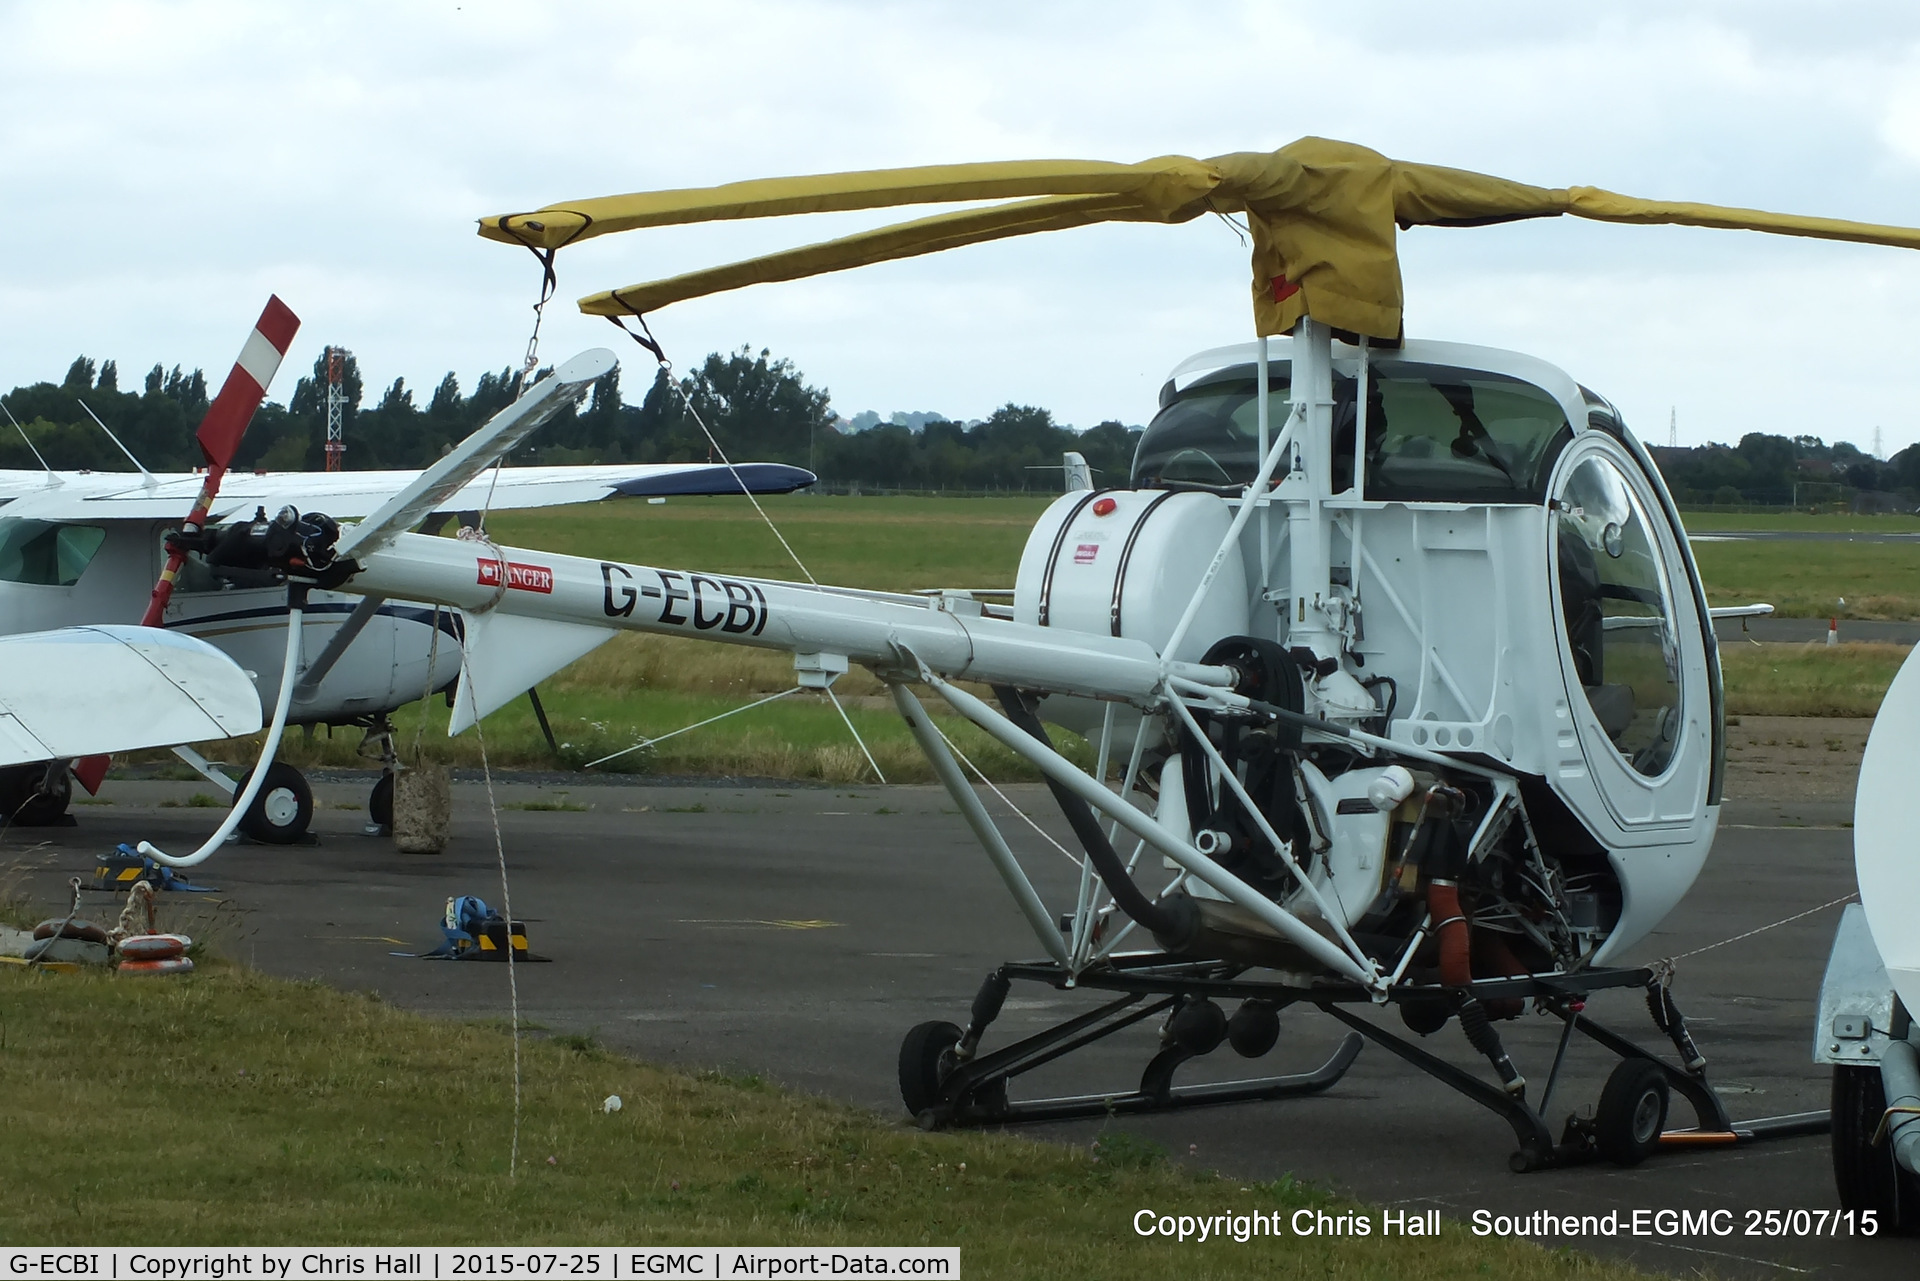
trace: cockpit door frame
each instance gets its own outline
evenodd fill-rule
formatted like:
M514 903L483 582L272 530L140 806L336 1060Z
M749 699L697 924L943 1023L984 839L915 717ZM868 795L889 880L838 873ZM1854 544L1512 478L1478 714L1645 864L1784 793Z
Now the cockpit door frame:
M1636 458L1607 432L1581 432L1559 457L1548 485L1549 503L1560 501L1575 470L1591 458L1603 458L1622 479L1633 496L1662 569L1665 608L1671 621L1679 669L1680 725L1672 757L1659 775L1642 775L1612 741L1592 705L1577 671L1562 602L1562 568L1559 557L1560 520L1549 510L1547 559L1554 631L1572 734L1576 737L1593 796L1604 806L1606 816L1624 832L1683 830L1699 822L1707 805L1716 736L1712 721L1716 711L1706 649L1713 638L1700 632L1682 531L1674 527L1663 499ZM1558 789L1579 809L1584 790L1563 774Z

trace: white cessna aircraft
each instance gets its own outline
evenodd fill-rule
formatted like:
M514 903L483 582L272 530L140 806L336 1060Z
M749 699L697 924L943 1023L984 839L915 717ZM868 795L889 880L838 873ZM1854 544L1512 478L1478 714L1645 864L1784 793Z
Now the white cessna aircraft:
M368 516L418 476L410 471L256 474L209 478L205 473L65 472L0 470L0 634L100 624L150 623L210 641L255 677L264 703L279 686L289 608L281 586L214 577L198 559L169 563L163 535L184 522L204 527L297 503L348 518ZM392 762L387 716L407 703L450 688L460 669L464 622L459 612L408 601L315 592L306 607L306 656L289 715L292 725L360 726L382 738L388 767L368 800L376 823L390 822ZM424 516L418 528L433 533L457 517L472 525L479 512L585 503L608 498L785 493L815 483L813 472L777 463L508 467L475 480ZM299 323L275 298L270 304L198 434L213 467L230 454ZM65 758L0 765L0 803L18 824L59 822L68 807L74 774ZM243 828L257 839L289 844L304 835L312 814L311 790L297 769L276 761ZM186 747L179 754L233 798L235 781ZM82 784L97 784L97 775L82 769Z

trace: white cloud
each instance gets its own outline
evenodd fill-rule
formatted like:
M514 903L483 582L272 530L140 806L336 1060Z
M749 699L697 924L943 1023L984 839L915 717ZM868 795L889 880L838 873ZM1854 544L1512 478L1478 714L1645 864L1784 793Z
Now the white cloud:
M278 290L306 320L292 367L333 341L355 348L370 381L431 385L450 367L466 380L519 359L538 276L528 255L473 236L475 217L575 197L795 172L1045 155L1122 159L1271 148L1308 132L1347 138L1393 154L1542 182L1894 222L1920 222L1920 16L1908 4L1626 3L1577 10L1534 3L1008 3L584 0L531 12L525 5L190 2L0 6L0 43L12 56L0 93L0 174L6 175L14 250L0 279L0 386L55 376L81 351L135 370L160 360L224 370L267 290ZM1689 230L1596 228L1563 221L1477 231L1419 231L1404 238L1411 332L1533 350L1614 397L1654 439L1677 404L1683 440L1805 429L1864 442L1880 424L1892 449L1920 438L1919 400L1897 354L1920 340L1908 254ZM668 309L654 324L682 364L744 342L789 356L848 413L927 406L978 417L1007 399L1047 405L1066 421L1144 420L1163 372L1189 350L1246 334L1245 253L1217 222L1175 228L1103 227L717 297ZM548 353L611 339L607 325L571 313L571 297L883 221L878 215L627 234L561 254L562 295L546 323Z

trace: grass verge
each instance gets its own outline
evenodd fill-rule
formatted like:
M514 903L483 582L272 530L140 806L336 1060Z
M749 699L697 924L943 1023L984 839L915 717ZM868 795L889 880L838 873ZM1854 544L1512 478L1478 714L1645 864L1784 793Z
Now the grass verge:
M1722 510L1681 510L1681 520L1689 532L1752 531L1775 531L1849 533L1920 533L1920 516L1905 514L1814 513L1798 511L1744 512Z
M1908 543L1825 541L1728 541L1693 543L1693 552L1712 606L1771 603L1782 617L1826 617L1837 612L1845 619L1909 619L1920 617L1920 548Z
M1910 652L1908 647L1890 644L1848 643L1830 646L1817 642L1800 644L1729 645L1720 650L1728 713L1738 715L1874 717L1889 685Z
M908 591L928 587L1010 587L1028 533L1051 497L974 498L852 497L799 494L760 500L817 581L872 589ZM501 543L589 557L799 581L805 578L753 510L736 498L676 499L660 506L618 501L564 508L501 512L489 516L489 530Z
M446 1243L960 1245L968 1277L1360 1277L1625 1278L1639 1275L1617 1265L1446 1229L1439 1238L1266 1238L1178 1245L1136 1236L1129 1225L1137 1208L1194 1214L1353 1209L1293 1180L1250 1185L1176 1167L1151 1145L1110 1134L1105 1156L1003 1136L919 1134L844 1106L786 1093L756 1080L667 1073L606 1052L582 1036L527 1045L520 1169L509 1179L510 1051L497 1027L429 1021L363 997L216 966L181 980L142 982L88 974L0 973L6 1040L0 1055L0 1139L18 1176L0 1203L0 1239L81 1245ZM617 1093L625 1107L606 1114L601 1100Z
M595 759L742 706L792 684L786 656L710 645L684 638L623 634L544 684L541 695L562 751L550 750L526 699L515 700L484 723L488 760L499 769L576 770ZM826 698L809 691L696 730L596 767L600 771L627 776L755 777L850 783L873 781L870 767ZM1729 714L1872 717L1909 649L1887 643L1723 645L1721 655ZM932 771L873 677L858 669L841 679L842 701L890 782L931 783ZM472 732L448 739L444 701L412 704L395 715L403 754L410 756L416 740L426 758L455 767L479 768L480 741ZM966 756L996 782L1033 781L1038 772L966 721L936 713L935 719ZM359 731L345 730L335 735L288 736L280 756L297 767L372 768L373 761L357 755ZM258 739L201 744L200 751L245 770L257 753ZM1055 728L1055 745L1083 767L1091 768L1094 753L1088 741ZM168 752L134 754L136 765L164 767L176 763ZM186 805L215 804L214 797L196 795Z
M787 654L718 645L681 637L622 633L544 683L539 691L561 751L549 748L527 699L518 699L488 717L483 726L489 762L505 769L580 769L590 762L794 687L792 660ZM804 691L607 762L596 769L627 775L790 778L835 783L873 782L866 759L825 695ZM932 782L934 775L879 681L859 668L835 682L841 702L890 782ZM426 758L463 769L480 767L480 741L473 732L447 738L448 709L442 699L411 703L393 716L403 754L410 755L417 739ZM965 755L996 781L1037 780L1038 771L922 691L934 720ZM296 767L372 767L373 761L358 755L360 732L287 736L280 757ZM210 757L246 768L258 751L258 738L199 745ZM1054 744L1070 758L1090 768L1094 754L1083 738L1057 730ZM175 759L165 751L134 754L135 763L165 765Z
M562 750L552 752L524 698L493 714L484 725L489 760L508 769L571 769L793 686L790 656L679 637L623 633L544 683L540 691ZM1009 586L1027 533L1047 499L846 498L797 495L768 501L769 511L821 580L893 590L939 585ZM577 507L496 513L494 535L509 544L778 577L797 573L770 531L737 499L677 499L665 506L614 502ZM1772 601L1784 615L1825 616L1844 594L1849 617L1920 617L1920 550L1903 544L1827 542L1725 542L1694 546L1714 604ZM673 738L599 767L628 775L747 776L848 783L872 779L871 770L831 705L819 694L804 693ZM1738 714L1871 716L1903 653L1892 646L1726 648L1728 708ZM857 668L835 686L889 781L929 782L933 775L876 680ZM1920 529L1915 518L1693 513L1686 516L1690 529L1797 529L1849 532ZM420 737L428 758L466 769L480 765L480 743L473 734L447 739L445 706L413 704L395 717L405 745ZM997 782L1036 778L1026 764L930 699L929 708L960 748ZM290 739L283 755L298 767L361 765L357 733ZM249 761L256 747L223 742L201 749L227 761ZM1063 748L1083 764L1092 758L1086 743L1063 734ZM170 762L171 756L148 754L135 760Z

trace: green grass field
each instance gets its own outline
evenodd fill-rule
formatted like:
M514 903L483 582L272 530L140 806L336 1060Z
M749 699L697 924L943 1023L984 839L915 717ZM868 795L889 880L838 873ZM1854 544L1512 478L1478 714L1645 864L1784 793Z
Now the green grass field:
M798 494L760 500L783 534L819 582L873 589L903 591L931 587L1012 587L1025 538L1050 498L954 498L817 496ZM580 507L501 513L489 519L489 530L500 542L562 553L799 581L805 580L774 536L743 500L737 499L674 499L660 506L621 500Z
M762 500L789 542L820 581L885 590L910 590L929 587L1011 587L1027 532L1049 500L1045 498L816 497L802 494ZM615 501L583 507L501 513L490 520L491 531L504 543L560 552L778 578L802 577L767 527L738 499L676 499L662 506ZM1704 542L1693 548L1713 605L1771 602L1782 617L1826 617L1845 596L1847 616L1858 618L1920 618L1920 547L1870 542ZM1795 530L1836 533L1920 532L1920 517L1689 513L1683 517L1690 531Z
M1920 617L1920 545L1900 543L1727 541L1694 543L1692 548L1712 605L1719 606L1770 602L1781 617L1827 617L1837 612L1844 619L1911 619Z
M1865 532L1920 533L1920 515L1902 514L1815 514L1797 511L1751 513L1684 510L1681 514L1684 525L1692 532L1738 531L1787 531L1861 533Z
M1436 1239L1295 1237L1177 1243L1135 1235L1130 1216L1146 1206L1175 1214L1289 1213L1305 1206L1372 1213L1290 1180L1250 1185L1171 1164L1157 1148L1116 1129L1091 1149L986 1134L925 1134L856 1109L775 1089L758 1080L667 1072L603 1051L583 1036L535 1040L524 1047L520 1167L508 1176L512 1087L510 1040L498 1027L425 1020L364 997L212 965L185 979L143 980L1 968L0 1143L16 1173L0 1203L0 1241L70 1246L194 1244L959 1245L968 1278L1158 1277L1213 1278L1557 1278L1625 1281L1641 1274L1564 1251L1475 1238L1453 1226ZM624 1107L607 1114L601 1101L617 1093Z
M735 692L688 689L685 670L648 684L606 680L602 675L626 653L660 638L622 637L608 644L615 653L589 657L541 688L541 697L561 749L557 756L547 744L527 699L517 700L488 717L482 725L488 762L508 768L579 769L602 757L728 712L792 684L791 666L779 655L771 688L744 687ZM870 764L825 696L805 691L594 767L613 774L786 778L842 783L875 781ZM889 782L932 782L935 776L889 700L842 696L849 716ZM449 712L441 699L412 704L394 716L403 756L410 758L417 741L425 758L466 769L481 766L481 739L471 732L450 740L445 733ZM1038 779L1037 772L968 722L940 711L937 702L929 711L957 749L996 782ZM299 767L371 767L358 753L359 731L340 731L330 739L322 731L311 739L289 736L281 758ZM1084 765L1092 765L1092 753L1083 739L1056 732L1056 747ZM204 745L218 759L239 761L258 749L228 743Z
M625 632L540 686L561 750L550 751L524 698L485 722L489 760L513 768L573 768L792 686L791 661L782 654ZM763 500L786 537L821 581L890 591L936 586L1010 587L1027 533L1048 498L791 497ZM677 499L660 506L628 501L496 515L490 532L508 545L777 578L800 577L790 558L749 506L736 499ZM1694 547L1714 605L1772 602L1783 615L1825 617L1844 594L1851 618L1920 618L1920 546L1863 542L1706 542ZM688 733L599 767L614 772L654 775L755 776L850 782L872 778L871 769L825 698L808 692ZM1739 714L1871 716L1905 653L1895 646L1768 646L1727 651L1728 708ZM837 684L853 720L890 781L929 782L932 774L877 682L857 670ZM1690 528L1799 528L1844 532L1920 528L1920 518L1788 515L1688 515ZM430 758L467 768L481 763L477 737L445 738L446 708L414 705L396 718L409 749L418 734ZM934 701L930 706L959 747L997 781L1033 778L1031 769ZM291 740L284 754L295 765L356 766L357 735ZM229 743L208 749L221 759L239 760L247 751ZM1069 737L1065 748L1085 760L1087 745Z
M1909 653L1907 647L1883 644L1842 644L1830 648L1818 643L1807 645L1774 644L1725 646L1720 652L1728 713L1738 715L1869 717L1874 716L1889 684Z

